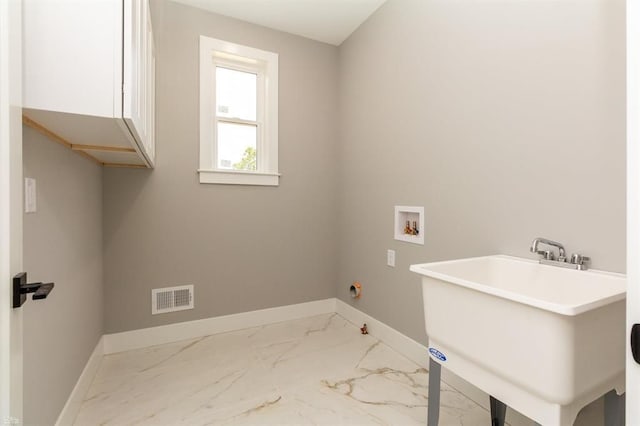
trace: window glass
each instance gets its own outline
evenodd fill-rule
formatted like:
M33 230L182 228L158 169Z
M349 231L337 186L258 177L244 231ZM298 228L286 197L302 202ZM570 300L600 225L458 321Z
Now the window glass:
M238 170L257 171L257 154L256 150L257 146L257 126L218 121L217 126L217 165L218 169Z
M238 118L245 120L256 121L257 81L257 75L254 73L245 72L217 66L216 69L216 113L218 117Z

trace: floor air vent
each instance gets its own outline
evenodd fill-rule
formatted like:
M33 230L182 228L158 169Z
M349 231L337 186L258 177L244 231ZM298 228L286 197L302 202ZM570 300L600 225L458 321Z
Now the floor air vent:
M194 308L194 299L193 295L194 289L193 285L186 285L184 286L171 287L156 289L152 289L152 314L157 314L185 310Z

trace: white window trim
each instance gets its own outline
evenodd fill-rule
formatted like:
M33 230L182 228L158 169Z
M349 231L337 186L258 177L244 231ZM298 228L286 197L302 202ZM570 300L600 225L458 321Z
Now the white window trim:
M200 35L200 160L198 172L201 183L253 185L279 186L278 157L278 54ZM258 139L258 170L254 172L216 169L214 153L216 148L215 129L215 89L213 76L215 72L216 63L221 65L228 61L236 63L244 61L249 69L256 69L255 65L260 63L263 69L264 93L257 96L264 96L264 117L258 117L258 121L262 121L262 133Z

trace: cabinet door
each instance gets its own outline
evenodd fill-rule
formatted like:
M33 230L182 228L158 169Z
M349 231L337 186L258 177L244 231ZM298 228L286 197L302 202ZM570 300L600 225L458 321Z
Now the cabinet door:
M136 141L141 151L147 156L146 150L149 135L148 128L149 123L148 119L149 107L148 98L149 94L148 79L148 65L147 54L149 33L148 28L148 0L124 0L124 35L123 46L124 50L123 63L124 82L123 87L123 117L126 124Z
M22 50L23 54L23 104L24 108L112 118L122 116L122 66L121 62L122 26L122 0L82 1L60 0L56 1L24 0L22 4L23 22Z

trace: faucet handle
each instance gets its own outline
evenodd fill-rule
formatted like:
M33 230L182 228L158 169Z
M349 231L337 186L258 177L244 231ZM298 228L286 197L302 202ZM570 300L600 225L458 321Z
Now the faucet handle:
M590 257L584 256L578 253L575 253L571 255L570 263L572 264L581 265L591 260Z

